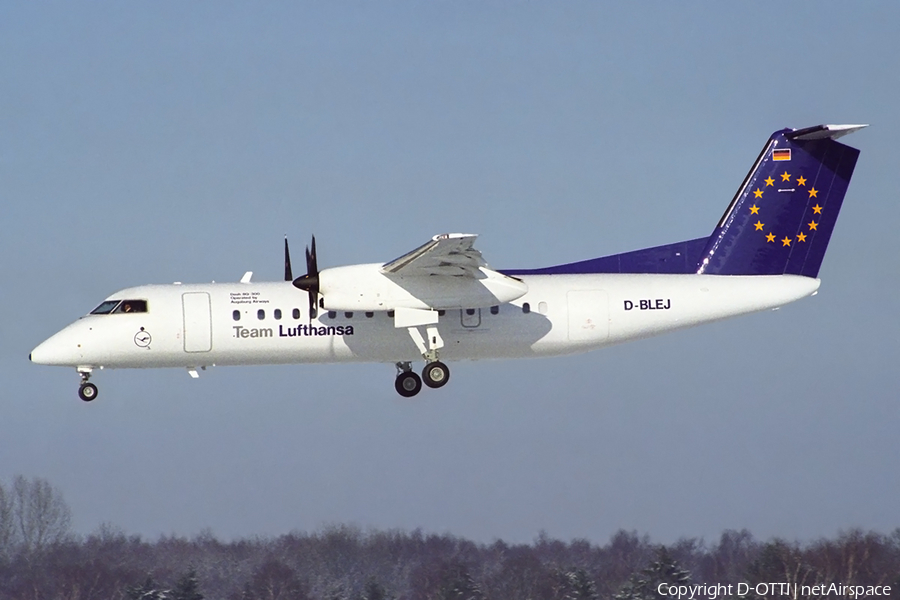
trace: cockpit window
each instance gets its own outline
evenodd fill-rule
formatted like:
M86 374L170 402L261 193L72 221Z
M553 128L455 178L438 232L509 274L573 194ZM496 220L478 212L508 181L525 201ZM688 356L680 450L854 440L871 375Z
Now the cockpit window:
M94 315L104 314L108 314L113 311L116 307L121 301L119 300L107 300L102 303L97 307L93 310L92 310L90 314L96 314Z
M116 313L147 313L147 300L129 300L127 299L122 301L120 305L113 311Z

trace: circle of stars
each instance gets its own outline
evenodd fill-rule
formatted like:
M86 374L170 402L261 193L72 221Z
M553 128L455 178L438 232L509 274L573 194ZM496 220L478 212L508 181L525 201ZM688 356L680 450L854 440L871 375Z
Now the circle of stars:
M757 216L758 220L753 225L755 231L765 231L765 223L761 222L760 208L755 202L749 209L751 214ZM823 208L818 203L812 207L813 214L813 218L807 225L810 231L816 231L818 226L815 215L821 215ZM781 183L786 183L791 181L791 174L786 171L778 175L781 179ZM797 187L806 187L807 179L802 176L798 176L795 181ZM798 243L807 241L808 233L802 231L795 236ZM758 187L753 191L754 200L761 199L765 190ZM782 247L790 247L794 240L786 236L780 240ZM768 231L765 235L767 243L776 243L776 235ZM807 190L809 198L817 198L819 190L812 187ZM765 185L763 188L773 186L776 180L770 175L764 181Z

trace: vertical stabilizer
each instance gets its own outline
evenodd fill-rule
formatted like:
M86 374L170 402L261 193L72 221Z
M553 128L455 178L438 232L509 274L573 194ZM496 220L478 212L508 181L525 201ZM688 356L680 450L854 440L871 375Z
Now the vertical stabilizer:
M822 125L798 130L785 129L772 135L708 241L698 263L698 273L725 275L760 275L793 274L813 277L817 276L859 154L857 150L834 140L866 125Z

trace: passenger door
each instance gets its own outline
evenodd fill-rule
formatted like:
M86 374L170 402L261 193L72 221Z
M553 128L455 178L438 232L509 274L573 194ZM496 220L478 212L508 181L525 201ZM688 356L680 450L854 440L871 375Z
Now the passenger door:
M211 350L212 336L210 300L209 294L204 292L191 292L182 294L184 333L184 352L207 352Z

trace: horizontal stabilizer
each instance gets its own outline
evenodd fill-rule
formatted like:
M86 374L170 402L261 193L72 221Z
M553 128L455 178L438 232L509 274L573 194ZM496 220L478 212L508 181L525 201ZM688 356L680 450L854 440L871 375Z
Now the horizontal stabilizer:
M823 125L815 126L796 130L786 134L787 139L806 140L813 140L830 138L834 140L869 126L866 124L825 125Z

